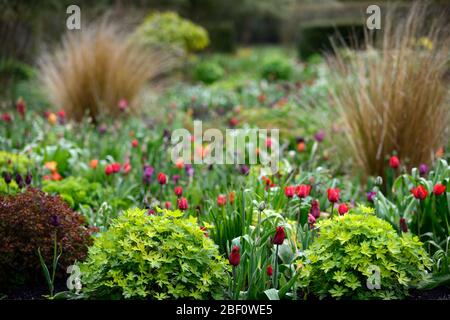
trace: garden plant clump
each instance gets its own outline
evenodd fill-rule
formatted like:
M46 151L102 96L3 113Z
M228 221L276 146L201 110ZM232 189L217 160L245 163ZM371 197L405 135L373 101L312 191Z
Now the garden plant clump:
M8 89L0 98L0 299L216 300L341 300L450 298L450 188L449 38L445 22L426 23L428 7L416 2L384 16L385 30L369 32L357 47L328 43L333 52L300 52L283 44L301 36L289 22L311 6L289 6L288 13L273 1L249 1L226 19L218 13L220 1L210 6L167 4L169 10L159 12L145 1L135 7L87 6L81 30L70 30L49 42L37 34L30 35L40 45L31 50L37 57L6 45L8 60L0 56L0 85ZM11 55L30 70L26 73L14 71ZM2 21L24 8L11 5ZM315 27L311 21L311 33L329 30L330 26ZM40 22L43 30L52 30L51 23ZM281 19L280 30L269 27ZM304 36L300 49L308 47Z

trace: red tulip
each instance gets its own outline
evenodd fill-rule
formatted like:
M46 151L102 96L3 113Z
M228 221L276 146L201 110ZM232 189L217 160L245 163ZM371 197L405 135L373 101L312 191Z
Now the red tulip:
M217 200L218 207L219 206L225 206L225 205L227 201L227 197L224 195L218 195Z
M344 203L343 203L339 205L338 209L338 213L341 215L343 215L349 211L349 210L348 206Z
M120 163L116 163L118 162L111 164L111 166L113 173L116 173L120 171L121 167Z
M443 194L446 190L446 186L440 183L438 183L434 186L433 191L433 193L437 196L439 196Z
M271 277L273 273L273 269L272 265L268 265L267 268L267 274L270 278Z
M277 245L281 245L284 241L286 237L284 229L282 226L277 226L276 229L275 235L273 241L273 243Z
M157 179L159 184L161 185L165 185L167 182L167 176L163 173L162 172L158 174Z
M138 140L136 139L135 138L132 142L132 146L133 148L137 148L138 146Z
M12 118L10 114L6 112L2 114L1 119L3 121L7 123L8 123L12 122Z
M183 192L183 188L180 186L176 186L174 189L174 191L176 195L178 198L182 196Z
M394 169L398 169L400 165L400 161L398 157L394 156L392 156L389 161L389 166Z
M284 191L286 196L286 197L291 198L295 195L295 187L293 186L286 186Z
M340 197L339 192L340 192L338 188L330 188L327 190L328 196L328 198L329 202L333 203L338 202Z
M229 257L229 261L232 266L238 266L240 262L240 252L239 254L240 248L237 246L233 246L232 250Z
M408 228L405 218L401 217L399 222L401 231L405 233L408 232Z
M296 193L299 198L305 198L309 195L311 190L311 187L312 186L303 184L296 187Z
M127 161L123 166L123 173L125 174L129 173L130 170L131 172L131 168L132 168L129 162Z
M183 210L183 211L188 209L188 203L186 198L179 198L177 201L178 208L179 210Z
M171 207L171 202L167 201L165 203L165 207L168 211Z
M108 175L115 173L113 171L113 167L111 165L107 165L105 168L105 174Z
M313 200L311 205L310 214L316 219L320 217L320 211L319 204L318 200Z
M16 103L16 108L21 117L24 118L26 109L26 104L23 98L19 98Z
M428 193L428 191L421 185L419 185L419 186L412 189L411 192L414 196L416 199L423 200L427 197Z

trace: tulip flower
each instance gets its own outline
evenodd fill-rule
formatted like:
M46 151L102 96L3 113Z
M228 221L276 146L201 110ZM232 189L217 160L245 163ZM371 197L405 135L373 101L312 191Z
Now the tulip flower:
M339 195L340 190L337 188L330 188L327 190L328 200L329 202L334 203L338 202L340 197L340 193Z
M27 186L31 185L32 179L32 175L29 171L25 177L25 183Z
M285 192L285 196L289 198L292 198L295 194L295 187L293 186L286 186L284 192Z
M268 264L270 265L268 265L266 271L267 269L267 275L270 277L272 277L273 272L273 268L272 265Z
M399 223L401 231L405 233L408 232L408 228L405 218L401 217Z
M173 179L174 184L177 184L180 178L180 176L176 174L177 175L173 175L172 177L172 181Z
M231 191L228 196L229 201L230 203L234 203L235 199L235 192L233 191Z
M16 105L16 109L17 111L23 119L25 117L26 105L26 104L22 97L21 97L17 100Z
M300 142L297 144L297 148L298 152L304 152L306 149L305 142Z
M12 118L10 114L5 112L5 113L2 114L0 118L3 121L7 123L11 123L12 122Z
M310 213L315 219L319 218L320 216L320 211L319 204L318 200L313 200L311 204Z
M389 166L393 169L398 169L400 165L400 161L398 157L396 156L392 156L389 161Z
M122 100L121 98L118 104L119 109L123 112L127 110L128 106L128 102L127 100L122 98Z
M52 113L49 113L47 117L47 121L52 125L55 125L56 124L58 120L57 115L51 112Z
M188 209L188 203L186 198L179 198L177 201L178 209L183 211Z
M429 169L427 165L425 164L420 164L419 168L419 172L421 176L425 175L427 174Z
M276 229L275 235L273 239L273 243L276 245L281 245L284 241L286 237L284 229L282 226L277 226Z
M123 173L126 174L130 172L132 167L131 166L128 160L123 166Z
M96 169L97 165L98 167L98 162L100 162L96 159L92 159L90 162L90 166L92 169Z
M433 193L437 196L439 196L443 194L446 190L446 186L440 183L438 183L434 186L433 191Z
M234 267L238 266L240 263L240 250L239 246L235 245L236 246L233 246L232 250L229 256L229 260L230 264Z
M132 144L131 142L133 148L137 148L139 143L138 144L138 140L136 139L132 140Z
M296 193L299 198L305 198L309 195L311 190L311 187L312 186L303 184L296 187Z
M326 131L322 130L318 132L314 135L315 140L320 143L321 141L322 143L325 137L325 132Z
M2 175L4 180L7 185L9 185L10 184L12 180L12 176L7 172L3 172Z
M167 201L165 203L165 207L168 211L171 207L171 202Z
M374 191L370 191L366 193L366 196L368 201L373 203L374 199L375 195L376 197L376 192Z
M428 191L422 185L418 185L420 186L411 189L411 192L416 199L423 200L427 197L428 193Z
M65 111L63 110L61 110L57 112L58 119L60 124L64 124L65 123L66 115Z
M154 168L152 166L146 165L144 166L143 179L143 183L145 184L149 184L151 183L153 178Z
M230 127L235 127L238 123L238 122L237 118L234 118L234 117L230 119L229 123Z
M224 195L218 195L217 200L217 205L219 206L223 206L221 207L225 206L225 205L227 201L227 197Z
M338 208L338 211L339 215L343 215L349 211L349 210L348 206L344 203L341 203Z
M178 198L182 196L183 192L183 188L180 186L176 186L174 189L174 191L176 195Z
M158 183L161 185L165 185L167 182L167 176L163 173L162 172L158 174L157 179Z
M182 169L184 166L184 162L183 158L179 158L176 162L176 166L178 169Z

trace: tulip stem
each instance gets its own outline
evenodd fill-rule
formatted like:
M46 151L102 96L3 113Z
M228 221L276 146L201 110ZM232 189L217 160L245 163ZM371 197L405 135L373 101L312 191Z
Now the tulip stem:
M234 266L232 267L233 279L232 290L232 294L230 295L232 299L234 299L236 295L236 266Z
M335 203L331 203L331 213L330 218L333 218L334 204Z
M276 250L274 260L274 269L273 282L273 286L276 290L277 289L278 283L278 253L279 245L276 245Z

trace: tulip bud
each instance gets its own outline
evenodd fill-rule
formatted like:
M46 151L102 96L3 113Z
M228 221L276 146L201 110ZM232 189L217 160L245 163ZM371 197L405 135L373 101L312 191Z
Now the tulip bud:
M237 246L233 246L232 250L229 257L229 261L231 265L235 267L239 265L240 261L240 248Z
M276 229L275 235L273 241L273 243L277 245L281 245L284 241L286 237L284 229L282 226L277 226Z
M163 173L159 173L157 179L159 184L161 185L165 185L167 182L167 176Z
M271 277L273 273L273 269L272 265L268 265L267 268L267 274L270 278Z
M398 169L400 165L400 161L398 157L394 156L392 156L389 161L389 166L393 169Z
M338 209L338 213L341 215L343 215L349 211L349 210L348 206L344 203L343 203L339 205Z
M446 190L446 186L440 183L438 183L434 186L433 191L433 193L437 196L439 196L443 194Z

